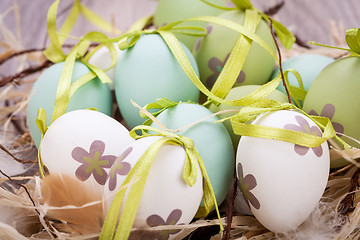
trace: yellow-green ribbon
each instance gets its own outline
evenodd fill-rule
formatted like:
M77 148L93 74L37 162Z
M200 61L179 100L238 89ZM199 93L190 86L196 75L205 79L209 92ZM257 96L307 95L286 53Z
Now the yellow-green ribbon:
M91 32L85 35L73 48L67 56L62 49L62 45L66 38L65 36L70 32L74 25L79 13L83 13L89 18L91 17L97 20L99 25L108 30L110 25L104 24L104 21L100 21L98 17L91 11L84 6L77 0L75 0L74 4L68 16L58 32L56 23L58 6L61 0L56 0L49 8L47 17L48 29L48 33L51 44L49 46L43 53L49 60L55 63L64 62L64 66L59 81L56 94L51 123L60 116L65 113L69 102L74 93L83 85L96 77L97 77L104 83L110 83L110 80L103 70L88 63L88 60L91 55L102 46L108 47L112 60L110 68L114 66L116 62L116 51L115 47L109 38L105 34L98 32ZM78 79L72 83L71 82L75 61L80 61L86 65L91 71ZM38 127L42 134L41 140L42 139L47 130L46 121L46 113L44 109L40 108L38 111L36 122ZM96 40L102 43L89 54L89 56L84 56L88 50L91 41ZM38 151L39 167L41 175L44 176L43 167L40 154L40 147Z
M241 34L237 40L224 67L220 73L211 90L213 94L221 98L225 98L233 86L244 64L251 46L252 40ZM255 10L247 9L245 13L244 27L248 29L254 34L260 21L261 17ZM209 100L211 101L211 97Z
M346 31L345 37L347 44L354 54L355 53L358 57L360 53L360 29L358 28L351 28Z
M73 28L79 16L81 13L84 17L104 31L120 34L120 31L116 29L110 24L105 21L101 17L84 5L80 3L80 0L74 0L74 4L60 29L57 35L57 28L56 21L57 11L60 0L56 0L51 6L48 11L47 19L48 29L48 33L51 44L49 46L44 52L44 54L50 61L55 62L60 62L66 57L62 49L62 45Z
M326 45L314 42L309 42L309 44L330 48L347 51L351 53L350 56L360 56L360 28L352 28L347 30L345 36L346 42L349 47L350 48L344 48Z
M294 69L286 69L288 70L284 71L284 78L285 84L289 92L290 97L292 98L298 107L302 107L302 103L303 103L307 94L307 90L305 90L303 84L302 79L299 73ZM299 87L294 86L289 83L288 76L289 73L293 74L297 80L299 85Z
M334 137L347 149L352 148L347 143L337 136L332 124L328 118L319 116L311 116L309 115L292 104L287 103L283 104L275 101L259 101L258 103L240 109L238 113L231 118L231 122L234 133L238 135L279 140L288 142L311 148L317 147L326 141ZM253 120L260 114L280 110L297 110L315 122L323 132L322 136L317 136L306 133L273 127L256 125L249 123L249 121Z
M203 2L209 5L220 9L227 10L231 10L238 9L244 11L249 10L247 9L254 10L263 18L263 19L269 23L270 23L269 16L265 14L261 11L253 6L249 0L232 0L232 1L236 7L237 8L225 8L212 3L207 0L200 0ZM277 34L278 37L282 44L286 49L290 49L294 42L295 42L295 38L293 34L283 25L279 22L273 19L272 20L274 29Z
M204 190L203 199L205 209L203 213L207 215L214 204L215 206L219 220L220 216L218 209L214 193L203 162L194 145L194 142L189 138L148 126L141 125L136 127L130 131L130 135L136 139L152 136L163 136L154 142L145 152L130 171L114 198L107 215L100 235L100 240L108 240L115 239L117 240L128 239L131 232L132 227L142 195L149 172L156 156L161 147L165 144L169 144L183 146L186 154L183 172L183 178L189 186L193 186L197 178L197 164L201 170L204 182ZM141 136L137 135L136 130L142 130L143 134ZM157 133L151 135L144 132L147 131L152 131ZM223 227L220 220L220 226L222 232ZM125 200L125 193L128 193L126 201ZM123 209L121 215L120 214L123 205Z
M147 111L150 110L156 110L158 111L154 112L149 113L155 117L156 117L161 113L167 109L171 107L177 106L180 103L178 102L172 101L164 97L162 98L155 101L156 102L149 103L142 108ZM145 125L149 126L152 122L152 121L143 111L140 111L140 116L147 120L142 124Z
M276 53L271 49L269 45L251 30L241 25L229 20L217 17L207 16L203 17L196 17L171 23L156 30L149 30L137 31L125 34L119 38L119 48L123 50L132 47L140 37L143 34L160 34L184 71L198 89L210 98L212 101L232 106L245 106L253 103L264 97L271 92L277 87L281 80L280 78L275 79L267 84L264 85L253 94L243 99L235 100L224 100L224 97L217 96L212 92L206 88L204 84L200 80L191 66L190 62L177 39L172 32L178 24L186 22L208 22L226 27L240 33L246 37L247 41L251 40L251 41L255 42L261 46L267 51L276 59L277 59ZM241 61L240 63L229 65L228 72L238 71L237 66L241 65ZM232 55L232 59L236 60L239 56L240 50L234 55ZM197 35L202 35L204 32L198 32ZM252 15L250 10L248 15ZM225 74L223 78L226 78ZM229 80L233 82L233 79Z
M44 166L41 158L40 149L42 139L47 130L47 126L46 121L47 120L46 111L42 108L41 107L38 111L36 120L36 124L41 133L41 140L39 145L38 154L38 160L39 170L42 177L46 176L44 174L43 166Z

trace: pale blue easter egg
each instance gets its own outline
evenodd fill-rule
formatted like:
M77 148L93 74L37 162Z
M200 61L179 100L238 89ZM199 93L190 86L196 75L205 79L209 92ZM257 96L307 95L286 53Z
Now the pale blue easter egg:
M117 62L115 80L115 89L116 97L120 111L126 123L132 128L145 122L139 115L139 109L132 105L131 99L139 105L142 106L155 101L159 98L165 97L173 101L192 101L197 102L199 97L199 91L186 74L160 35L154 34L141 36L134 46L126 50ZM181 44L196 74L198 75L198 70L195 60L190 52L185 46Z
M31 90L27 110L27 116L30 132L36 146L39 146L41 138L41 133L36 124L36 119L39 108L45 109L47 116L47 124L49 127L53 112L58 84L64 67L64 62L60 62L50 67L43 72L34 84ZM96 108L98 111L111 116L112 112L112 96L108 85L101 82L99 78L95 78L90 81L79 88L72 97L67 108L67 112L80 109L92 108ZM73 82L90 71L88 67L82 63L75 61L71 82Z
M193 125L178 132L178 134L189 138L193 140L195 147L199 153L204 163L213 188L218 206L224 201L232 182L234 169L235 160L234 151L231 139L226 129L222 123L213 123L219 119L215 116L212 117L208 118L200 123ZM167 109L157 116L157 119L169 129L177 129L202 119L213 114L211 111L201 105L188 103L179 103L177 106ZM151 126L159 128L157 124L153 123Z
M332 62L334 61L334 59L326 56L314 54L302 54L288 59L282 62L283 71L286 71L288 69L294 69L300 74L303 84L305 90L308 90L310 86L319 73L323 69ZM298 82L295 76L291 73L288 73L288 79L290 84L297 87L300 87ZM277 89L285 94L286 94L285 88L282 83L278 85ZM279 73L279 66L274 71L271 79L274 79Z

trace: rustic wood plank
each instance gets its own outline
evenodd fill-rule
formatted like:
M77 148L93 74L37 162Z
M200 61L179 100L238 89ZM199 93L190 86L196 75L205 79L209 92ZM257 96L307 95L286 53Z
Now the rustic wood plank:
M360 1L356 0L304 0L300 1L296 0L285 0L285 5L275 17L291 29L304 40L309 41L315 41L327 44L332 44L333 40L330 34L330 19L338 24L343 24L345 28L360 27ZM125 31L134 21L143 16L151 14L156 10L157 0L107 0L103 1L91 0L83 0L83 3L91 8L109 22L113 21L118 28ZM44 46L44 40L46 37L46 13L52 1L46 0L17 0L20 10L21 15L20 17L23 43L25 48ZM74 30L73 34L80 35L95 29L81 17ZM268 1L258 0L253 0L254 5L261 9L264 9L281 1L282 0L272 0ZM13 4L14 0L0 0L0 13L4 11ZM14 30L15 26L14 18L9 15L4 20L7 25ZM61 0L60 10L70 4L73 0ZM61 17L58 22L60 22L65 17Z

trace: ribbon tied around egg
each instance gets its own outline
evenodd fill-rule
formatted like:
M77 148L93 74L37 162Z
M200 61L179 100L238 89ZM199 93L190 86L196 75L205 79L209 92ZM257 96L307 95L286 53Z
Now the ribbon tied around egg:
M197 165L199 165L204 181L204 193L203 195L204 207L200 207L196 217L205 217L214 205L219 219L220 216L216 201L215 195L203 162L191 139L180 135L155 128L149 126L141 125L134 128L130 131L130 136L136 139L152 136L161 136L163 137L154 142L145 152L130 171L115 196L105 220L100 237L101 240L108 239L126 239L129 237L136 214L150 169L155 158L161 147L165 144L169 144L183 146L185 153L185 161L183 171L183 179L190 187L195 184L197 176ZM137 135L136 130L142 130L142 135ZM128 191L127 199L124 203L125 195ZM146 133L147 131L156 132L153 134ZM123 205L123 209L120 218L119 215ZM220 220L220 226L222 232L223 227Z
M272 50L268 44L255 33L256 28L262 16L257 9L250 8L245 10L245 22L244 26L223 18L211 16L205 16L195 17L171 23L161 27L156 30L151 30L147 29L142 31L136 31L125 34L117 39L120 41L119 48L123 50L133 46L142 34L159 34L165 42L184 71L196 87L208 97L208 103L220 104L224 104L232 106L246 106L255 102L276 88L280 82L280 78L275 79L268 84L263 85L257 92L262 94L255 94L245 99L230 101L224 99L234 84L239 74L244 63L252 41L263 47L274 59L278 60L276 53ZM175 36L173 32L178 32L189 35L198 36L202 36L206 34L206 29L199 27L180 27L177 25L188 22L203 22L216 24L230 29L239 33L241 33L226 63L210 92L200 80L193 69L189 61L178 40ZM292 35L288 32L290 40ZM287 45L291 46L292 43Z

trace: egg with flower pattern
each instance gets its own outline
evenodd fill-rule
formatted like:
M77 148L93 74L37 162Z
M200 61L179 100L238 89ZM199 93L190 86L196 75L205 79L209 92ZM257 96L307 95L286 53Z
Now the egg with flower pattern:
M239 186L254 215L265 227L274 232L284 232L295 230L311 213L317 205L326 187L329 171L330 160L328 147L326 141L316 148L310 148L279 140L242 136L238 146L236 161L236 168L239 181ZM271 112L260 115L254 120L252 124L256 125L273 127L285 129L321 136L321 132L314 122L304 115L295 111L282 110L282 111Z
M359 77L360 71L360 57L352 56L335 60L320 72L310 87L304 102L303 110L313 115L320 115L330 119L338 136L345 134L360 141L360 129L358 126L360 119L360 109L357 107L360 103L360 96L357 91L360 87ZM331 167L336 168L349 164L349 162L342 158L338 158L331 161ZM359 148L360 144L356 141L343 137L344 140L353 146Z
M48 128L40 144L40 155L43 163L50 173L67 174L76 178L80 181L95 185L102 189L105 184L108 180L110 170L113 165L118 162L121 153L128 144L134 141L129 135L128 130L116 120L106 115L96 111L88 110L76 110L65 114L56 119ZM126 174L129 170L130 166L124 165L123 173Z
M181 230L170 230L147 232L140 228L167 225L171 225L188 224L196 214L202 198L203 192L202 174L197 163L195 167L197 172L196 181L193 186L189 186L185 181L183 177L183 173L185 160L185 151L182 146L165 144L160 147L150 167L134 222L133 227L141 229L130 234L130 239L139 239L139 235L145 239L157 239L161 236L161 239L173 239ZM123 169L128 163L133 169L146 151L158 140L162 138L158 136L149 136L136 140L127 146L119 158L119 162L114 164L110 171L109 180L105 188L106 208L108 209L112 203L115 195L128 175L118 174L115 171ZM127 194L131 189L144 175L140 175L138 168L135 178L135 182L131 182ZM128 199L128 193L123 201L135 201L132 199ZM121 164L119 168L117 164Z
M228 29L222 26L214 24L207 24L207 35L201 38L196 45L194 49L194 55L197 62L202 82L209 88L213 86L228 59L233 48L240 34L233 30ZM275 63L275 59L264 49L259 44L252 42L242 69L237 78L234 86L256 84L264 84L270 79ZM255 33L267 43L274 52L276 51L275 43L272 38L268 24L262 18L256 29ZM239 24L243 24L245 17L245 11L235 10L233 11L229 11L218 16L219 17L230 20Z

